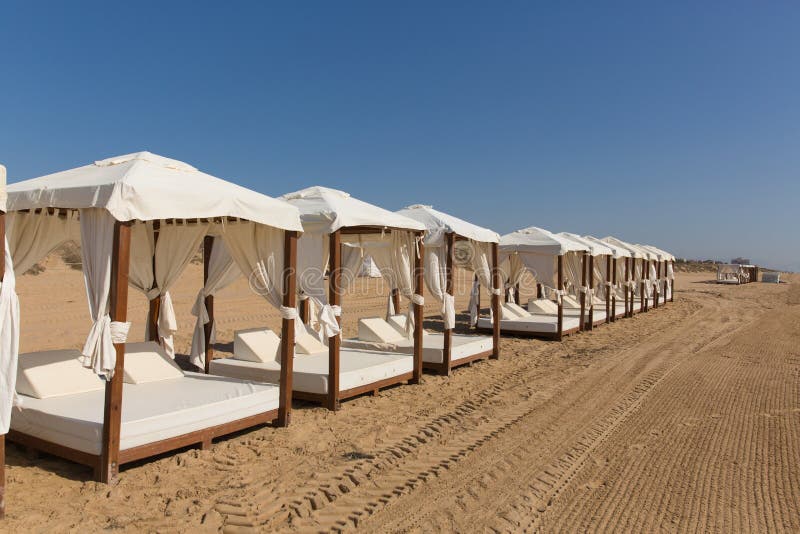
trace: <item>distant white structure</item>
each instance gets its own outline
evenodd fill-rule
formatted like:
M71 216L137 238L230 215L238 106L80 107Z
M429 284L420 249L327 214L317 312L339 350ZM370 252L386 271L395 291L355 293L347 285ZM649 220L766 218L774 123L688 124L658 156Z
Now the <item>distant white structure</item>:
M762 272L761 277L761 281L764 283L780 283L780 278L781 272Z
M737 264L719 264L717 270L717 283L730 284L742 284L747 274L741 265Z

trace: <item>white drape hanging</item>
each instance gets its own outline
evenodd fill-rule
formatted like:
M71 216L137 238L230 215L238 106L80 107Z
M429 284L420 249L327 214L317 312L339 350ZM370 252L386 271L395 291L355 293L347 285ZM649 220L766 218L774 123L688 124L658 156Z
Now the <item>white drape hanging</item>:
M470 295L470 300L468 306L470 317L470 326L476 326L479 315L478 303L480 295L480 285L482 285L488 290L491 295L496 293L502 296L502 289L495 290L493 286L493 280L492 269L489 262L490 250L491 245L487 243L478 242L470 240L471 250L472 253L469 259L469 265L477 277L477 283L474 283Z
M583 262L583 254L581 253L569 252L564 255L564 263L565 279L568 285L568 292L572 295L578 297L583 286L582 277L584 267Z
M371 239L363 243L364 253L371 256L381 272L382 277L386 280L390 288L397 289L401 295L409 300L409 306L406 324L406 335L410 337L414 329L413 304L424 305L424 300L421 296L414 293L413 271L414 267L412 260L417 253L416 238L413 232L395 230L390 234L379 239Z
M454 296L447 292L447 272L446 268L447 254L447 245L443 243L440 245L432 247L428 246L424 258L424 277L429 293L443 304L439 312L443 316L444 329L449 330L455 328L455 313Z
M6 232L10 252L15 261L14 268L17 275L22 275L60 245L68 241L80 241L80 228L78 218L78 212L74 210L67 211L65 216L60 216L56 213L50 214L46 209L39 212L9 212L6 217L7 221Z
M189 224L182 221L177 221L173 224L161 224L155 247L155 282L158 289L160 301L158 323L158 333L160 342L169 356L174 359L175 354L173 338L178 328L169 290L178 279L197 252L203 239L208 232L209 223L197 223Z
M634 288L634 295L639 298L641 291L641 283L643 278L643 274L642 259L633 259L634 265L633 273L634 273L633 281L635 282Z
M228 251L242 273L246 273L252 289L280 311L281 318L294 321L295 333L301 332L302 323L296 320L298 315L296 308L283 306L283 297L284 231L263 225L250 222L238 222L227 225L222 237Z
M646 285L647 291L647 297L651 299L654 295L654 288L657 287L657 275L656 271L655 262L649 262L649 268L648 277Z
M17 371L19 340L19 303L15 289L15 276L8 241L6 240L4 277L0 291L0 435L8 433L12 406L14 402Z
M191 347L190 362L199 368L204 368L206 355L206 351L204 325L210 321L205 302L206 297L211 296L231 284L242 275L241 271L234 261L224 244L222 238L216 237L213 242L209 259L207 279L203 287L198 293L191 312L196 318ZM210 342L214 344L216 333L215 324L212 323Z
M98 208L80 209L81 245L83 272L90 312L93 323L82 351L81 363L109 381L113 376L116 360L114 342L124 343L130 323L112 322L109 314L111 282L111 266L115 220L108 211Z

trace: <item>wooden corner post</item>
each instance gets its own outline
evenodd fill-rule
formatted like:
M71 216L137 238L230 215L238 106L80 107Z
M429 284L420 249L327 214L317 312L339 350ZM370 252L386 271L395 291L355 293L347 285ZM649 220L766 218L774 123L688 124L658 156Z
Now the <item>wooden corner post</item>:
M102 442L102 449L99 468L99 481L109 484L116 481L119 466L121 419L125 350L125 343L114 343L116 354L115 370L112 379L106 382ZM130 257L130 239L132 222L115 221L114 226L113 247L111 267L110 316L113 322L125 322L127 318L128 280Z
M480 318L481 306L481 289L479 284L476 298L477 316L475 324L473 328L477 330L478 328L478 319ZM475 274L473 282L479 282L479 278L477 274Z
M499 243L492 243L491 247L492 263L492 285L494 289L492 293L491 301L493 321L492 325L493 339L493 350L491 358L497 360L500 356L500 329L501 311L499 291L502 286L502 281L499 263Z
M423 350L423 339L424 327L423 323L424 315L424 305L413 303L414 308L413 312L414 316L414 354L413 375L410 383L418 385L421 381L423 366L422 356ZM423 240L424 232L420 231L414 234L417 253L412 249L411 253L414 255L414 291L416 295L423 296L424 274L423 266L424 252L424 242Z
M586 260L587 254L583 250L581 258L581 283L582 287L580 299L580 323L579 330L583 332L586 328L586 300L587 294L584 290L587 284L587 264Z
M587 304L589 317L588 324L588 330L593 330L594 326L594 290L595 286L594 267L594 256L589 253L588 277L588 283L590 290L590 294L586 296L588 299L591 294L591 298Z
M329 235L329 302L331 306L340 306L341 248L341 234L339 229ZM341 345L341 333L328 339L329 347L329 363L327 408L333 411L337 410L339 406L340 349ZM337 317L337 320L341 326L341 317Z
M153 299L149 300L149 304L147 322L148 341L152 341L159 342L158 320L160 312L161 299L158 295ZM157 288L156 273L155 246L157 246L160 230L160 221L156 219L153 223L153 255L151 261L153 277L153 283L151 289Z
M670 279L670 302L674 302L675 284L674 279ZM674 273L674 261L671 261L670 263ZM758 275L758 269L757 271L757 277Z
M284 427L290 425L291 415L291 405L293 389L293 364L295 337L295 319L282 318L282 324L280 357L281 359L279 408L277 426ZM283 306L289 308L296 308L296 281L297 247L298 232L285 230L284 235L283 295Z
M563 255L559 255L557 258L557 285L559 293L557 296L558 300L558 308L557 331L557 338L560 342L563 338L563 296L561 293L564 289L563 262Z
M640 279L640 312L644 312L646 309L646 290L645 277L647 266L647 260L644 258L642 258L642 273Z
M451 296L454 294L454 278L453 273L454 263L453 256L454 252L455 234L451 232L446 234L446 254L445 273L446 277L445 292ZM441 374L446 375L450 374L452 354L452 339L453 329L449 328L445 328L443 333L444 337L443 342L443 364Z
M616 320L616 295L617 273L617 258L612 258L609 254L607 262L607 270L608 274L607 279L613 285L607 287L607 308L610 312L610 323ZM609 314L607 311L607 319Z
M204 368L205 374L209 374L211 361L213 357L213 349L211 341L215 318L214 315L214 299L213 295L209 295L204 298L204 301L208 316L208 322L203 326L204 332L205 357ZM203 244L203 284L206 285L209 275L209 264L214 242L214 237L210 236L205 236Z

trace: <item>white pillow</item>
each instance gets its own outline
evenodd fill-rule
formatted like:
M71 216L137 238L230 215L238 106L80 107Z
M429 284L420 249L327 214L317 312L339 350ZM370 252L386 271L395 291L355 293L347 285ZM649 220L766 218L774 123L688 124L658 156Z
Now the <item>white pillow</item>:
M554 314L558 313L558 305L551 300L542 298L543 299L530 299L528 303L528 311L532 313L550 314Z
M295 354L315 354L328 351L328 347L323 344L315 335L307 331L305 331L295 338Z
M358 339L365 341L379 343L394 343L402 341L406 339L404 335L400 333L382 318L378 317L360 319L358 325Z
M268 329L259 327L251 329L236 331L234 335L234 358L241 360L261 363L280 362L280 350L281 340L275 333Z
M101 377L95 375L93 371L84 367L79 360L81 353L77 350L54 350L50 351L23 354L19 355L18 363L16 389L17 393L40 399L100 390L105 388L105 380Z
M408 318L407 315L393 315L389 317L388 322L394 329L402 335L405 336L406 332L406 326Z
M510 302L505 304L505 306L506 306L512 310L521 318L523 318L529 316L529 312L517 304L515 303L510 303Z
M581 307L580 302L577 297L570 295L564 295L563 298L563 304L565 308L579 309Z
M148 342L126 343L125 348L124 375L124 382L130 384L140 384L184 377L184 373L174 361L169 357L157 342Z
M507 303L503 303L501 306L501 319L506 320L511 320L523 318L523 317L528 315L527 311L524 316Z

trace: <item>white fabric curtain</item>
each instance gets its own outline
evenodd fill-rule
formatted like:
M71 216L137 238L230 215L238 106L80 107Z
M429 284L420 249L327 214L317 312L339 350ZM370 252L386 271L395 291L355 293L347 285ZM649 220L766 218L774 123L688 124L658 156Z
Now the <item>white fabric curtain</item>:
M173 338L178 329L176 318L169 291L185 269L197 252L203 239L208 232L209 227L208 223L185 224L181 221L174 224L166 224L162 221L155 247L155 282L159 292L160 302L158 322L158 331L160 342L169 356L174 359L175 354Z
M469 264L477 279L472 288L468 307L470 315L470 325L474 327L477 323L479 315L478 303L480 295L480 287L481 285L489 291L490 295L494 293L492 268L489 261L491 244L478 242L470 240L472 253ZM519 265L518 259L513 258L509 258L505 264L509 264L513 261L515 265ZM498 294L502 294L502 289L497 289ZM501 266L501 278L503 277Z
M565 280L568 286L568 292L572 295L578 297L582 287L583 259L583 254L578 252L569 252L564 255L564 262Z
M414 329L413 304L424 305L424 300L421 296L414 293L414 286L413 275L414 263L412 259L417 254L416 237L413 232L395 231L388 235L376 240L371 240L362 244L365 253L371 256L381 272L382 277L387 281L390 288L397 289L400 295L409 299L409 306L406 324L406 333L410 338Z
M19 342L19 303L15 289L15 277L12 259L8 243L6 239L4 278L0 290L0 435L8 433L10 423L12 406L14 402L17 371Z
M227 225L222 237L228 251L241 272L247 274L251 289L263 297L280 312L282 319L294 320L295 334L303 330L302 322L297 320L297 309L283 306L283 296L284 230L250 222L239 222Z
M656 288L657 282L657 275L656 271L655 262L650 262L649 265L648 277L646 285L648 299L654 297L654 288Z
M115 220L106 209L90 208L80 210L81 247L84 279L86 287L90 312L93 323L82 351L81 361L83 365L109 380L113 377L116 359L114 342L123 343L130 323L112 323L109 313L111 282L111 266Z
M80 242L80 227L78 219L78 212L73 210L67 211L66 217L61 217L55 213L49 214L46 209L39 212L13 212L6 214L7 221L6 234L9 245L9 251L15 262L14 267L16 275L20 275L26 272L60 245L68 241Z
M633 259L634 264L633 275L634 275L633 280L635 281L634 290L634 295L639 298L641 291L641 282L643 278L643 268L641 259Z
M455 311L454 296L446 292L447 284L447 273L446 269L447 253L447 247L446 242L434 247L426 246L426 253L424 259L424 275L426 286L432 295L443 304L440 310L443 319L445 331L455 328Z
M206 355L206 351L204 327L210 320L205 302L206 297L215 295L219 291L228 286L240 277L242 273L225 246L221 237L215 237L209 258L208 275L206 282L198 293L191 312L196 318L191 347L190 360L196 367L204 368ZM213 345L216 338L215 324L212 322L210 341Z
M158 288L153 289L154 283L153 267L154 245L154 238L152 222L135 222L131 229L131 247L129 271L129 285L135 289L145 294L149 301L159 296Z
M629 258L623 258L616 258L616 278L617 282L615 287L617 300L624 299L625 292L624 290L624 286L626 282L625 276L626 270L625 266L625 262L629 260Z

